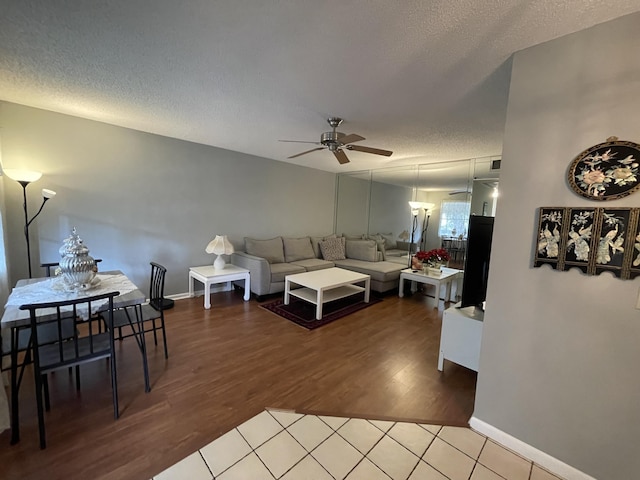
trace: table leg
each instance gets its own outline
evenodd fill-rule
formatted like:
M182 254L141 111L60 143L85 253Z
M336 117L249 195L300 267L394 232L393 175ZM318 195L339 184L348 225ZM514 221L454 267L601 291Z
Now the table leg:
M285 278L285 284L284 299L284 303L285 305L289 305L290 297L290 280L289 280Z
M370 278L367 278L365 281L365 292L364 301L365 303L369 303L370 299Z
M451 298L452 282L450 278L449 280L446 284L445 294L445 298L444 301L446 302L450 302Z
M194 279L190 271L189 276L189 297L192 298L194 297Z
M322 316L323 306L323 290L321 289L320 288L317 292L316 318L317 320L321 320Z
M10 444L12 445L18 443L20 439L19 426L19 408L18 393L17 370L18 370L17 363L18 351L17 353L18 341L18 336L19 332L17 328L11 328L11 367L10 371L11 375L11 437Z
M209 281L205 281L204 284L204 307L205 309L209 309L211 308L210 297L211 284Z
M134 306L136 318L137 328L140 338L138 343L142 357L143 363L143 372L145 384L145 392L151 392L148 368L148 362L146 348L146 341L144 329L144 324L142 320L142 305L138 305ZM126 312L130 322L132 321ZM130 327L134 328L133 323Z
M245 291L244 292L244 300L247 301L250 299L250 274L246 274L244 278Z
M401 275L400 279L399 288L399 296L401 299L404 295L404 285L405 281L403 277Z
M413 280L411 280L411 285L410 289L412 294L415 294L417 290L417 282Z

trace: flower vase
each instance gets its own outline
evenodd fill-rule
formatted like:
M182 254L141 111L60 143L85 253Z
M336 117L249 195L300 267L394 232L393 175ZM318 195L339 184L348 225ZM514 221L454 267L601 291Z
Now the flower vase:
M430 276L439 277L441 274L441 269L442 265L440 264L427 264L424 270L425 273Z

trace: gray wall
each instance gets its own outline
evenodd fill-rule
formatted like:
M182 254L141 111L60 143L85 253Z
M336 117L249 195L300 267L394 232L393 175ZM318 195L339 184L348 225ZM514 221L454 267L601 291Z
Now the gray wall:
M279 235L301 236L326 234L333 231L335 195L335 174L150 134L9 103L0 103L0 127L2 158L5 168L23 168L43 171L43 177L28 187L29 214L35 213L41 202L40 189L49 188L58 192L31 227L33 274L40 274L39 262L59 260L58 248L75 225L93 257L104 259L100 270L121 269L145 290L148 285L149 261L154 260L168 267L166 294L187 292L188 267L212 263L215 257L204 252L205 247L215 234L227 234L236 247L243 248L243 236L267 238ZM3 176L7 226L5 245L9 262L9 284L27 276L26 251L23 230L22 189L18 183Z
M560 272L545 268L532 268L538 206L603 206L574 194L565 181L568 165L580 152L612 135L640 143L640 27L640 14L635 14L517 53L514 58L495 229L474 416L596 478L611 480L636 479L640 470L640 379L636 370L640 362L640 311L635 309L640 279L622 281L608 274L588 277L576 270ZM605 204L609 207L640 207L640 192Z
M338 208L336 208L335 232L340 235L344 234L351 235L368 233L369 216L370 186L370 176L368 173L361 175L338 175L337 182L338 195L337 193Z

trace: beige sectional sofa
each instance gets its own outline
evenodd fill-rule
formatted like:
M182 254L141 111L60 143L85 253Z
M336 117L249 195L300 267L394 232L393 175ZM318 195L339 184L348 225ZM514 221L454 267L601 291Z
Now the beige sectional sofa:
M408 253L409 244L405 242L390 242L390 249L385 249L386 240L382 235L372 236L344 236L328 235L326 236L286 237L277 237L270 239L257 239L245 237L245 251L237 251L232 255L231 263L249 270L251 275L251 291L259 297L284 291L286 275L301 273L325 268L338 267L371 275L371 290L382 293L397 288L399 284L400 271L407 267L408 259L402 257Z

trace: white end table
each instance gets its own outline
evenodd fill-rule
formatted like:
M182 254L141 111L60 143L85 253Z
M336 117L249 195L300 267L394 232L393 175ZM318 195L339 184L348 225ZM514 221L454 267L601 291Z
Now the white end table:
M224 268L219 270L210 265L194 267L190 267L189 276L189 293L190 297L194 297L194 280L200 281L204 286L204 309L210 309L211 305L210 301L211 285L221 283L227 283L231 284L232 281L240 280L244 280L244 300L248 301L250 297L250 274L249 270L232 265L226 264Z
M415 272L411 269L405 269L400 272L399 297L404 297L404 280L411 280L411 291L414 292L417 290L417 283L429 284L436 286L436 299L440 300L440 286L444 284L446 287L446 291L444 299L445 302L449 302L451 299L452 282L458 278L462 271L444 267L440 276L433 276L426 274L421 271Z

